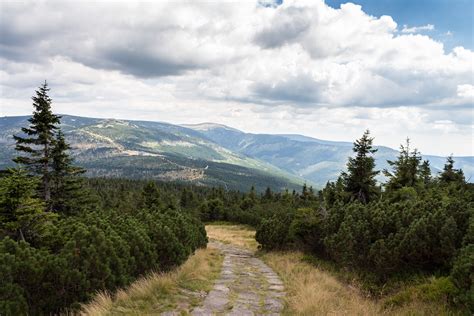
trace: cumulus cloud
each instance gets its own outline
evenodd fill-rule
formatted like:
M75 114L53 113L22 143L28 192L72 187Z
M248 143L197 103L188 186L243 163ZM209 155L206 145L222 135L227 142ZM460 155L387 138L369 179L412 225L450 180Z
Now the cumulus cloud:
M319 123L332 131L352 123L349 129L364 128L379 124L375 120L395 120L401 124L419 116L418 124L406 126L414 131L431 126L446 126L447 117L457 129L439 129L443 133L453 133L471 125L465 118L472 118L473 78L473 51L460 47L447 52L442 43L419 33L434 29L433 25L399 28L391 16L374 17L366 14L358 4L346 3L336 10L325 4L323 0L271 0L207 2L125 1L102 2L54 1L2 2L0 6L0 100L2 115L27 113L29 97L36 86L45 79L50 80L60 111L85 115L113 116L122 113L124 117L145 115L139 118L167 119L171 121L208 121L212 118L223 123L236 122L237 127L274 126L290 130L289 115L308 131L315 112L331 122L341 119L339 123ZM265 119L281 120L281 124L262 124ZM404 116L409 108L417 115ZM362 120L362 111L373 113ZM239 118L249 122L249 126L239 123ZM386 117L380 113L392 113Z

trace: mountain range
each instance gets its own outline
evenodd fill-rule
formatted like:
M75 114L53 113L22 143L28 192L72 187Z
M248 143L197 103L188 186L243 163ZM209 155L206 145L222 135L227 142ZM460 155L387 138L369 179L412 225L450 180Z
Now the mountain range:
M86 168L89 176L146 178L170 181L189 182L199 185L223 186L229 189L248 190L252 184L260 191L269 186L276 190L299 188L304 183L320 188L328 181L336 179L345 166L347 159L352 153L352 143L322 140L300 135L251 134L224 125L209 123L190 125L177 125L159 122L91 118L62 115L61 126L73 148L72 154L77 164ZM13 165L11 159L15 156L13 136L21 133L21 127L28 125L28 116L0 117L0 169ZM376 161L378 169L389 168L387 160L394 160L398 154L397 150L382 146L377 146ZM462 168L468 180L472 179L474 172L474 157L455 157L456 168ZM423 159L430 160L433 173L439 172L446 161L446 157L423 155ZM385 180L380 176L379 181Z

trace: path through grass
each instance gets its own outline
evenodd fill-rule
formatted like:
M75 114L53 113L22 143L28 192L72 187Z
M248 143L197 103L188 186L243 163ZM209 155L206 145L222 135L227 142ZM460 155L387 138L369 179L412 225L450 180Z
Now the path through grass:
M285 304L283 315L416 315L450 315L442 302L435 303L418 300L409 301L404 304L393 309L388 309L384 304L390 297L380 300L375 300L366 296L356 287L340 280L330 272L319 268L304 259L303 253L295 251L287 252L257 252L257 257L259 257L278 274L284 283L286 291ZM212 224L205 226L209 237L227 243L232 244L255 251L258 249L258 243L254 240L255 232L251 227L240 225L231 225L219 223L217 226Z

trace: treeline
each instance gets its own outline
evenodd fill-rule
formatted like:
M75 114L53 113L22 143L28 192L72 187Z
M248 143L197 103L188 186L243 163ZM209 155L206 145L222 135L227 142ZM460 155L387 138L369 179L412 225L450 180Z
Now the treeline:
M69 147L59 127L60 117L51 113L51 102L46 82L33 98L34 112L28 127L23 128L23 134L15 137L19 155L15 160L18 164L17 168L1 171L0 180L0 315L38 315L64 312L74 310L100 290L112 290L126 285L149 271L165 271L180 264L199 247L205 247L207 243L206 233L199 217L180 209L178 198L173 188L158 188L155 183L122 181L86 180L81 177L83 170L74 166L68 152Z

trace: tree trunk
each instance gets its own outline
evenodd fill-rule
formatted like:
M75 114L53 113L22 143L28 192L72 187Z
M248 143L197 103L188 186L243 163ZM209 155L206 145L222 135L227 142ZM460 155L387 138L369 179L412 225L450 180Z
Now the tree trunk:
M20 238L22 241L26 241L23 234L22 230L20 227L19 232Z
M51 199L49 172L48 168L49 166L49 147L47 143L46 142L44 149L44 157L45 161L43 165L43 180L44 200L49 203L50 197Z

